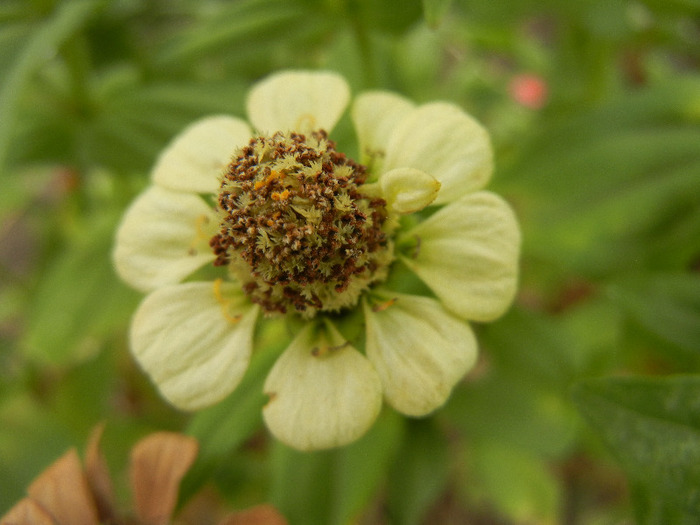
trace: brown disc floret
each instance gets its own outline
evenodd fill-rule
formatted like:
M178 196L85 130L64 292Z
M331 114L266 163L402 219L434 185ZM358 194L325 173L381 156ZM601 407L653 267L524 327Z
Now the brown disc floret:
M374 282L384 279L392 256L389 237L383 229L387 216L385 200L362 193L366 177L366 168L337 151L323 129L307 135L294 133L255 137L239 151L224 173L219 194L220 231L209 241L216 256L215 265L227 265L248 295L267 312L286 312L291 308L309 317L320 311L336 311L356 303L360 293Z

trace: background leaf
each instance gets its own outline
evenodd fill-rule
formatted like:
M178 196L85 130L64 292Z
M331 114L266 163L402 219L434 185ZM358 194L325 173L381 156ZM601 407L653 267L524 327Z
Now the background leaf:
M609 292L612 299L621 306L626 313L647 331L689 352L696 353L700 351L700 275L679 274L655 274L630 277L610 285Z
M692 249L684 250L661 240L669 230L683 230L692 220L696 230L700 188L700 153L696 146L700 138L700 130L694 123L699 118L692 109L697 102L698 79L689 78L672 87L664 84L582 115L568 118L564 124L545 131L532 142L525 154L506 170L509 191L517 191L521 197L519 208L525 220L525 253L592 276L638 268L653 261L670 268L679 262L663 258L668 254L687 254L684 265L689 264L690 253L697 253L697 239L678 237L678 244L691 242Z
M579 408L592 427L599 433L626 470L637 493L637 514L641 523L654 523L664 512L676 516L691 514L697 519L700 513L700 378L691 376L661 378L605 378L586 381L577 386L574 396ZM647 514L652 507L656 510L651 516Z
M127 320L137 303L137 294L113 278L114 273L110 256L113 232L116 224L115 216L105 220L86 224L78 235L76 244L71 246L46 269L39 284L32 308L34 314L28 327L23 345L29 358L53 365L66 365L91 357L100 350L100 341Z
M480 496L496 508L500 515L506 516L516 523L554 523L557 519L557 503L560 499L559 488L554 478L536 457L525 452L493 441L489 443L479 443L467 451L472 469L465 488L465 497L472 501L478 501Z
M428 25L434 28L440 24L449 10L451 4L451 0L423 0L423 4L424 16Z
M393 446L400 436L401 422L396 413L385 411L370 431L358 441L340 450L302 453L276 443L272 457L273 472L270 500L292 523L324 524L339 525L353 522L369 503L384 479L390 463L396 452Z
M104 3L99 0L80 0L73 2L63 2L51 16L39 25L16 57L13 65L6 73L0 89L0 112L3 116L0 122L0 171L4 168L17 111L16 107L18 99L25 89L31 75L50 58L58 46L83 26L86 22Z
M429 509L447 487L450 470L450 448L445 436L438 428L433 418L423 420L408 420L403 442L389 475L392 482L388 488L388 508L392 523L399 525L411 525L422 523Z

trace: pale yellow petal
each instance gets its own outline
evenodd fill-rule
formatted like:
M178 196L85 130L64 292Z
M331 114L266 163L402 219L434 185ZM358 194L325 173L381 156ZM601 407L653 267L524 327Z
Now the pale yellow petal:
M490 321L502 315L510 305L515 295L517 284L520 235L516 219L509 205L501 198L489 192L478 192L464 197L444 207L401 237L403 241L411 240L417 243L413 255L402 257L403 261L429 286L448 309L462 318L477 321Z
M350 93L348 85L341 75L331 72L290 71L271 75L251 88L247 102L247 109L250 121L259 133L270 134L279 131L294 131L305 133L322 128L329 132L333 129L348 104Z
M389 208L395 212L401 214L414 213L424 208L432 203L438 195L441 185L434 177L414 168L397 168L383 174L379 181L383 195Z
M423 416L442 406L449 396L454 386L476 362L477 343L470 327L463 321L447 313L437 300L424 297L397 294L389 297L389 302L374 308L365 302L364 307L366 323L366 352L382 381L385 400L398 411L411 416Z
M381 91L372 91L359 94L354 101L351 115L357 132L361 155L361 163L383 162L389 139L395 128L411 111L416 106L407 99L394 93Z
M493 167L492 151L488 133L479 123L454 104L438 102L420 106L403 119L391 135L387 148L384 171L402 167L409 167L421 170L435 177L443 186L434 204L442 204L453 201L467 193L483 188L487 183L492 173Z
M207 243L217 228L217 220L213 210L198 196L169 190L154 185L141 194L127 210L117 231L115 250L113 256L116 269L121 278L134 287L142 291L149 291L165 285L178 282L215 258Z
M253 333L259 308L251 304L235 284L227 283L193 282L160 288L146 297L138 309L132 322L130 337L132 351L137 361L157 386L164 397L174 405L184 410L195 410L220 401L238 385L249 363L253 342Z
M286 444L300 450L324 449L344 445L356 440L366 432L375 420L381 408L381 386L379 378L368 360L347 342L334 329L315 331L309 324L298 335L277 361L265 381L264 391L270 398L263 411L265 422L273 435Z
M238 148L247 144L251 136L250 128L244 121L230 116L212 116L195 122L177 136L160 156L152 172L152 179L157 184L174 190L198 193L214 193L218 191L224 169Z

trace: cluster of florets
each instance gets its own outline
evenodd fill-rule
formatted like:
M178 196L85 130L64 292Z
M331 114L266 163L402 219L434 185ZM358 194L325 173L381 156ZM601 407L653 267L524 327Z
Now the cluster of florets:
M236 154L224 173L218 199L220 231L209 241L216 255L215 266L227 265L250 298L267 312L286 312L292 308L309 318L319 311L335 311L356 304L360 294L372 283L385 279L392 257L391 240L383 227L387 218L386 204L383 199L370 197L362 192L366 169L335 150L335 145L322 129L307 135L294 133L255 137Z

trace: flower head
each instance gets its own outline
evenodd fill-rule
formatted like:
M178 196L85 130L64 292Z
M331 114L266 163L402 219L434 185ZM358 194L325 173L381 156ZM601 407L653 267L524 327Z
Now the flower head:
M417 106L395 94L380 91L361 93L350 109L360 145L359 159L350 159L330 138L349 101L349 88L341 76L327 72L284 72L272 76L253 86L246 105L251 126L236 117L209 117L190 126L164 151L153 170L152 184L128 209L118 231L114 259L120 276L148 294L134 316L130 337L135 357L169 402L184 409L197 409L221 400L239 384L253 352L255 325L277 315L301 319L301 326L268 375L263 388L269 397L263 416L272 433L287 444L303 450L344 445L364 434L379 413L383 398L397 410L413 417L427 414L444 404L454 386L476 362L476 342L467 321L490 321L501 315L509 306L516 291L519 230L511 209L500 197L482 190L492 174L492 154L487 131L457 106L441 102ZM429 296L398 293L389 285L392 272L400 265L407 267L433 292ZM338 329L338 319L357 310L363 312L365 329L360 341L348 341ZM213 265L222 273L214 281L183 281L204 265Z

